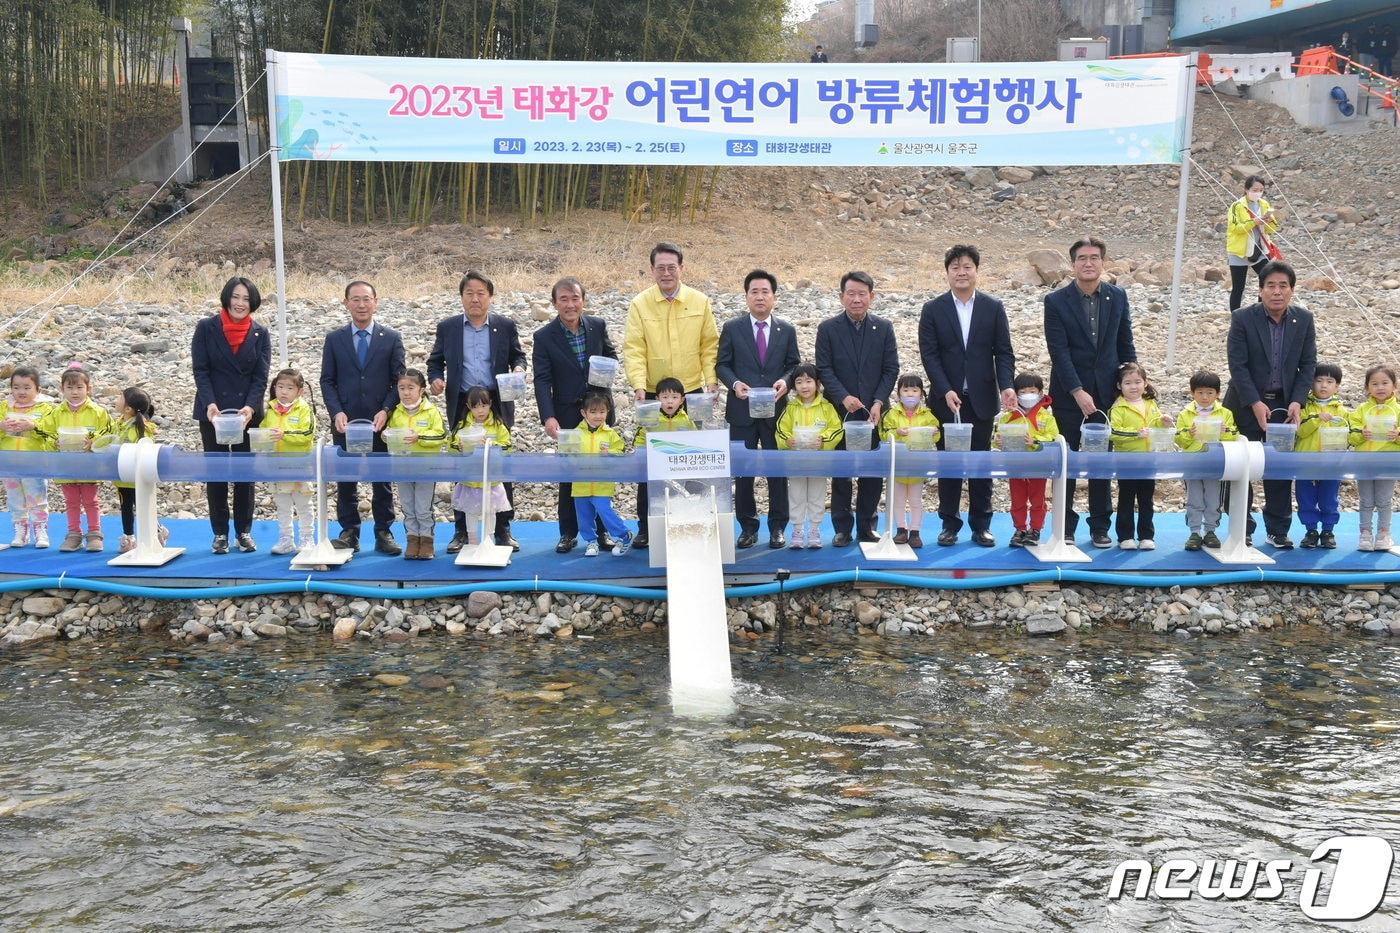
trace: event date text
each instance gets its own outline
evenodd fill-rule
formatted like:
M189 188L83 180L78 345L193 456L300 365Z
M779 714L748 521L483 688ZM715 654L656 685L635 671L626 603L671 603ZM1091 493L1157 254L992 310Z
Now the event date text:
M638 142L632 143L609 141L571 141L537 140L531 142L530 149L535 152L576 153L614 153L627 152L660 154L665 153L680 153L685 151L685 144L680 142Z

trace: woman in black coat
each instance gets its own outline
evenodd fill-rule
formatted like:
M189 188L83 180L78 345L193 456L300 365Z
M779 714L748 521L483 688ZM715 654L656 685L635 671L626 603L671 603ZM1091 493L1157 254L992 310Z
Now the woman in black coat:
M246 428L262 421L271 360L271 342L268 330L251 317L262 301L257 287L245 277L231 277L222 290L220 312L197 323L193 336L191 351L196 390L193 416L198 422L204 451L250 451ZM217 554L229 552L229 483L207 483L206 489L213 536L212 551ZM248 553L257 549L251 535L254 499L253 483L247 482L233 483L233 527L237 549ZM226 409L240 412L245 430L238 445L217 444L213 418Z

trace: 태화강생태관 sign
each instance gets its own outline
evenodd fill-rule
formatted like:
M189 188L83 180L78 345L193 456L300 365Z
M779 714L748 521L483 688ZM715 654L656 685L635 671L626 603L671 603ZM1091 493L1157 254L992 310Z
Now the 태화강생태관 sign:
M1091 62L825 65L544 62L346 56L269 52L280 160L419 161L523 163L726 165L1066 165L1179 163L1185 140L1186 95L1195 86L1187 56Z

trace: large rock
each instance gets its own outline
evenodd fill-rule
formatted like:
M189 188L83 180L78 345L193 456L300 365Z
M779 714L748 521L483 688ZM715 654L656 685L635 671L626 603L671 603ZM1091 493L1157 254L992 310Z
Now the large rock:
M975 188L992 187L997 181L997 175L989 168L977 167L968 169L964 174L965 181Z
M0 646L11 647L17 647L58 639L59 631L56 625L28 620L14 627L0 640Z
M1056 284L1072 274L1072 270L1065 255L1054 250L1048 249L1036 249L1027 254L1026 259L1039 277L1039 284L1049 286Z
M468 595L467 606L467 615L471 618L483 618L495 610L499 610L503 604L502 598L498 593L486 591L474 591Z
M998 178L1012 184L1022 184L1031 180L1035 177L1035 172L1023 167L1017 166L1007 166L997 169L996 174Z
M59 597L49 596L29 596L22 601L22 611L26 616L47 618L58 615L68 606L68 600Z
M1046 613L1031 616L1025 620L1025 630L1028 635L1035 636L1045 636L1059 634L1066 629L1067 623L1057 615Z

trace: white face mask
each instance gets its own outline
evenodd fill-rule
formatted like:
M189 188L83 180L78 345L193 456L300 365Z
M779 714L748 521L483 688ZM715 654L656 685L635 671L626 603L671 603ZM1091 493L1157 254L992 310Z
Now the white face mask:
M1038 393L1022 393L1017 396L1019 405L1023 408L1029 409L1038 403L1042 396Z
M1246 196L1249 201L1254 202L1260 201L1262 197L1262 192L1249 191Z

